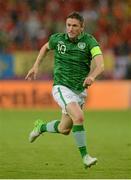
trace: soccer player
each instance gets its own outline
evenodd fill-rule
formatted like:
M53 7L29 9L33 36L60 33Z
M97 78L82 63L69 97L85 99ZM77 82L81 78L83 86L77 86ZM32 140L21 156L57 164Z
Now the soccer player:
M54 133L58 133L62 134L67 135L71 132L71 130L82 158L83 163L85 167L89 167L97 163L97 158L94 158L89 155L87 146L86 145L86 135L85 130L83 125L84 119L82 108L85 101L86 95L86 88L91 85L95 80L97 76L103 72L104 68L103 58L101 50L98 43L95 38L91 35L84 32L84 20L82 16L76 12L72 12L66 19L66 33L58 33L51 35L48 42L43 45L33 66L27 75L25 79L29 80L36 79L38 71L39 66L43 58L49 50L54 50L54 60L55 58L54 67L54 82L52 92L54 99L62 109L62 115L61 120L52 120L51 122L45 123L41 120L37 120L35 123L35 127L29 136L29 141L32 142L36 140L41 134L47 132ZM96 67L91 71L91 65L94 61Z

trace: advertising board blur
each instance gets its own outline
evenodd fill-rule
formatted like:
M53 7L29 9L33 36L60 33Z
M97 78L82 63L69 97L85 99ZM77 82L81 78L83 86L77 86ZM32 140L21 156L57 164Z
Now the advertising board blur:
M8 109L9 108L27 108L25 109L32 108L54 108L58 107L53 98L52 95L51 90L52 92L52 86L53 82L51 81L30 81L32 82L24 81L1 81L0 84L0 108ZM90 109L126 109L131 108L131 81L97 81L99 82L95 82L92 86L88 88L87 93L88 94L86 103L85 104L85 108Z

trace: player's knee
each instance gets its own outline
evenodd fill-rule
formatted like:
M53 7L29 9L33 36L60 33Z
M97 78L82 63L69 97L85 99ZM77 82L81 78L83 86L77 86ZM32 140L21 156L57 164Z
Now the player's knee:
M76 116L74 120L74 123L78 124L82 124L84 120L84 116L81 114L80 114Z
M60 126L59 129L59 131L61 134L68 135L70 134L71 129L67 128L69 129L66 129Z
M65 135L69 135L71 130L67 129L69 130L62 131L64 132L61 134Z

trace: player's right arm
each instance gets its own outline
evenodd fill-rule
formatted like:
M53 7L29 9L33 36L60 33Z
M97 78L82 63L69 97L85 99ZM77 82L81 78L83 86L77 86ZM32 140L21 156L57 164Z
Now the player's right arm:
M36 60L33 66L29 71L25 78L27 80L37 79L36 78L38 73L39 65L41 64L43 57L45 57L47 52L49 51L49 43L47 42L48 43L44 44L40 50Z

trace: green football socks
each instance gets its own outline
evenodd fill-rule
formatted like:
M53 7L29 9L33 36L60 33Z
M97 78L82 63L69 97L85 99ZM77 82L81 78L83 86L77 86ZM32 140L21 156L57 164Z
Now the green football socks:
M82 158L87 154L86 141L86 135L83 125L73 125L72 131L76 142L77 146L79 149L80 153L82 157Z
M41 126L40 131L43 132L48 132L55 133L59 133L58 126L60 122L59 120L54 120L48 123L45 123Z

